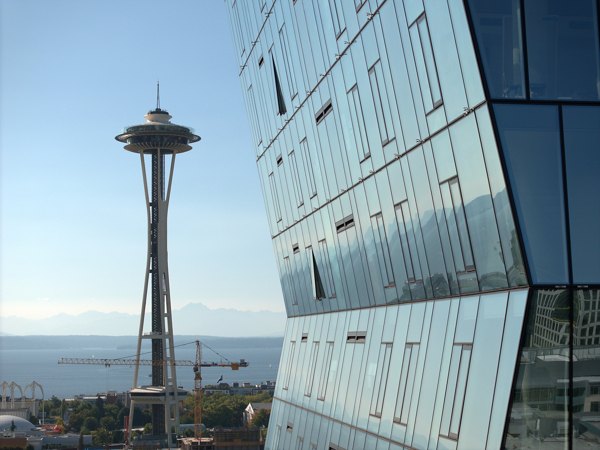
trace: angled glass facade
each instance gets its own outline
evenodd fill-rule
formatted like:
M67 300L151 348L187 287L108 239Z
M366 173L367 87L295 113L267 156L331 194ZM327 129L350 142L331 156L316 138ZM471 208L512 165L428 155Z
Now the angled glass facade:
M600 215L600 46L597 0L320 0L227 0L239 70L288 318L266 449L401 449L600 448Z

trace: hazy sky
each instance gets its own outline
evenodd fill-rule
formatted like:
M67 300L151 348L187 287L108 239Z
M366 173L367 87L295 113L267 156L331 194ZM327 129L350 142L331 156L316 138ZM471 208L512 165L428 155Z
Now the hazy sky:
M0 5L0 142L1 146L0 273L0 316L40 317L63 312L74 313L91 310L139 313L146 258L146 217L139 156L126 152L114 138L124 127L143 122L143 115L155 106L155 84L160 79L162 108L171 112L173 122L193 127L203 139L189 152L177 157L169 217L169 262L173 308L199 301L210 307L283 311L283 304L248 127L224 2L220 0L159 1L1 0Z

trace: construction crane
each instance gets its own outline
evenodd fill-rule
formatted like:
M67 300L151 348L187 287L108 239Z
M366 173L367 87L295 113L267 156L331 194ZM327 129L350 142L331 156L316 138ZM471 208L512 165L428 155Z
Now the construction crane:
M194 435L197 440L200 441L202 432L201 428L202 414L202 382L201 371L202 351L200 343L197 339L196 344L196 350L195 365L193 366L194 376Z
M107 358L63 358L58 359L58 364L69 364L92 365L103 365L107 367L114 365L118 365L133 366L137 364L137 360L129 358L117 358L113 359ZM241 358L239 362L224 361L216 362L201 362L200 367L230 367L234 370L236 370L240 367L248 367L248 362ZM154 361L150 359L139 359L139 365L162 365L162 360ZM175 360L175 366L196 366L197 363L189 360Z
M202 362L202 344L198 339L196 342L196 352L195 361L193 366L194 376L194 437L199 442L201 441L202 429L202 401L203 393L202 384L201 367L211 367L211 365ZM229 367L233 370L239 370L240 367L247 367L248 364L243 358L238 362L219 363L218 367Z
M58 360L58 364L98 365L103 365L108 368L113 365L134 366L138 363L138 359L141 355L133 355L120 358L67 358L63 357ZM206 344L202 343L201 345L205 346L222 358L220 362L208 362L184 360L176 360L174 364L177 366L188 366L192 367L198 364L202 367L231 367L234 371L242 367L247 367L248 363L244 358L236 362L232 362ZM163 360L154 361L151 359L139 359L139 364L144 366L159 365L163 365ZM198 345L199 340L188 342L174 346L179 347L194 344Z

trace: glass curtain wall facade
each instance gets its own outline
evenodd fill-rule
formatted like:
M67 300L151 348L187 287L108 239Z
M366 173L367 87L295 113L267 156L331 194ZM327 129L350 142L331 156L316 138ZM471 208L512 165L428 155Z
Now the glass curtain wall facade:
M408 449L600 448L600 257L600 61L597 0L224 0L230 16L242 85L288 318L266 449Z

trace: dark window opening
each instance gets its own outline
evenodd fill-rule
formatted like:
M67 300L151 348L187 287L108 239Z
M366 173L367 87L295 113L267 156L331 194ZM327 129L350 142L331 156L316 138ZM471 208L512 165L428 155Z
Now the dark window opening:
M296 244L293 244L292 247L293 253L298 253L299 251L299 246L296 242Z
M261 67L262 67L262 66L264 63L264 58L265 57L261 56L258 61L258 66Z
M323 121L326 116L332 111L333 107L330 99L324 105L315 115L315 119L317 124L318 124Z
M354 223L353 214L342 219L335 224L336 227L336 231L339 233L348 229L354 226Z
M366 341L366 332L362 331L355 331L351 332L348 332L347 337L347 343L365 343Z
M314 253L311 248L311 275L313 295L314 299L321 300L327 297L317 264Z
M283 160L282 155L280 155L276 158L276 162L277 166L280 166L283 162Z
M277 104L278 110L278 114L281 115L285 114L287 111L284 98L282 89L280 83L274 59L272 56L272 61L274 74L274 78L276 90Z

